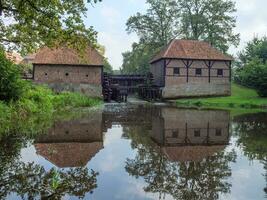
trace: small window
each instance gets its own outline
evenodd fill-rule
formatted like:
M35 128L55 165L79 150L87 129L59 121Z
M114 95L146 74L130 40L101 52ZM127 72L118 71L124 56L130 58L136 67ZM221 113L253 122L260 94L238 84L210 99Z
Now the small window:
M179 75L180 73L180 68L176 67L174 68L173 69L173 74L175 75Z
M196 68L196 75L198 76L202 75L202 69L200 68Z
M178 138L179 132L178 128L177 130L173 130L172 133L172 138Z
M86 76L87 77L89 77L88 73Z
M222 129L216 129L215 135L217 136L221 136L222 134Z
M45 73L45 77L46 76L49 74Z
M223 76L223 69L217 69L217 76Z
M65 73L66 76L69 76L69 73Z
M195 131L194 129L194 137L200 137L200 129L196 129Z

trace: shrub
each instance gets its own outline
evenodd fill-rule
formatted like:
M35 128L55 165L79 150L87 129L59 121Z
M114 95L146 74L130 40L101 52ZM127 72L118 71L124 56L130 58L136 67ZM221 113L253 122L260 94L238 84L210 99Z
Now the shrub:
M20 79L20 71L18 67L6 58L4 51L0 49L0 100L8 102L11 100L18 100L22 94L23 92L24 85L24 81Z
M267 63L262 63L259 59L255 59L251 61L240 70L236 72L235 80L242 85L256 89L258 93L261 97L267 97Z

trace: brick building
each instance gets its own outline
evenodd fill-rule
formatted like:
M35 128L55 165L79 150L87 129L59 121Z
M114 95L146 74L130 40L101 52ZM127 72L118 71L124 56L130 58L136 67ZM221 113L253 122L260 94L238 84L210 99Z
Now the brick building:
M87 48L84 53L80 53L74 50L64 46L52 49L45 47L39 50L34 59L33 64L33 78L36 83L44 83L46 84L57 92L66 91L80 92L85 94L89 96L98 97L102 97L102 84L103 62L103 58L96 50L91 47Z
M225 55L214 48L209 43L195 40L177 40L173 40L152 59L151 64L151 72L154 76L155 81L155 85L160 86L163 92L163 98L171 98L190 97L203 96L226 96L231 94L231 63L233 59L232 57Z

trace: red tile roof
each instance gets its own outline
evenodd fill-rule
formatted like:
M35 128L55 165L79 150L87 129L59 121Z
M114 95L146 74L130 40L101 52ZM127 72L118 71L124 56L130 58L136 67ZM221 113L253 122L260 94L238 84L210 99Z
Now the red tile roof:
M224 54L215 48L213 47L208 43L203 41L191 40L182 40L174 39L154 57L151 61L151 63L155 62L163 58L168 58L187 59L208 60L220 60L229 61L234 59L230 56Z
M46 47L40 49L36 55L34 60L33 63L36 64L56 64L77 65L86 65L103 66L103 56L100 55L97 50L91 47L87 48L84 53L80 53L73 49L69 48L65 46L61 46L63 47L53 48L53 49Z

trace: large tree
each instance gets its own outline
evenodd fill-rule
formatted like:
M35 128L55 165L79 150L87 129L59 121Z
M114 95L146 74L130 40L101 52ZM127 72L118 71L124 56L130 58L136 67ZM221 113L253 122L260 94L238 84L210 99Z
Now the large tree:
M147 4L150 5L145 14L138 13L135 15L130 17L127 22L127 29L128 33L137 33L140 39L139 43L135 43L132 47L132 51L125 52L123 55L124 63L123 61L122 71L125 73L144 73L148 71L149 67L149 61L154 54L163 46L167 45L170 40L178 35L179 19L179 11L177 2L173 0L147 0Z
M91 26L88 28L84 25L82 17L85 16L87 10L85 2L82 0L52 0L54 1L46 0L0 0L0 44L6 48L16 49L24 53L30 52L42 45L52 46L53 45L62 43L66 43L78 49L82 48L89 44L96 44L96 33ZM102 0L87 0L88 3L95 3Z
M149 7L145 14L138 13L127 20L127 30L129 34L133 32L138 35L140 40L139 43L133 45L132 51L127 52L123 54L124 60L122 70L126 72L133 71L141 72L148 71L149 67L149 62L155 53L169 42L171 39L176 38L203 40L209 42L214 46L224 52L228 50L230 45L237 45L239 42L239 34L235 34L233 30L236 24L236 18L232 15L236 12L235 3L231 0L146 0Z
M181 37L188 39L200 40L204 40L210 42L214 46L224 52L228 50L230 45L238 45L239 41L239 34L235 34L233 30L236 25L236 18L232 15L236 12L235 3L231 0L179 0L179 4L181 9Z

